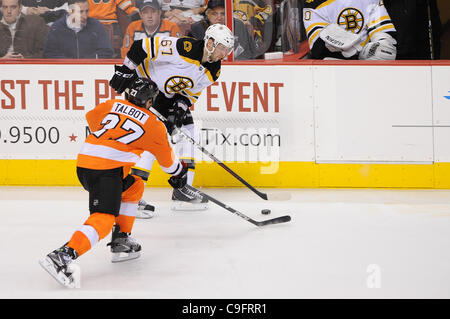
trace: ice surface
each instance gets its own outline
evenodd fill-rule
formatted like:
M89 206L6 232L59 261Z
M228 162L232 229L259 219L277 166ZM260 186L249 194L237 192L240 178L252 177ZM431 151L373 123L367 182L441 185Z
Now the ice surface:
M262 200L245 188L202 190L252 218L260 220L288 214L292 216L292 222L259 228L239 217L211 203L208 211L194 212L170 212L171 189L167 188L145 188L144 200L156 206L156 218L136 221L132 235L143 247L141 259L116 264L110 263L109 236L76 261L81 268L81 289L69 289L62 287L39 266L38 260L54 249L67 242L72 234L88 217L88 193L79 187L0 187L0 212L2 228L0 274L0 298L253 298L450 298L450 190L296 189L264 190L272 192L290 192L293 198L286 202L269 202ZM261 215L262 208L272 209L270 215Z

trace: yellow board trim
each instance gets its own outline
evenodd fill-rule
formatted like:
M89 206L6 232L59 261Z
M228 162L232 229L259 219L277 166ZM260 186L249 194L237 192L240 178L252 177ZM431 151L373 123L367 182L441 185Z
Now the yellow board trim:
M312 162L281 162L272 164L254 163L225 163L248 182L255 187L307 188L422 188L450 189L450 163L418 164L319 164ZM2 159L0 163L0 186L80 186L76 174L76 160L14 160ZM196 162L195 186L216 187L245 187L215 162ZM156 163L153 167L147 186L164 187L170 187L167 183L168 176Z

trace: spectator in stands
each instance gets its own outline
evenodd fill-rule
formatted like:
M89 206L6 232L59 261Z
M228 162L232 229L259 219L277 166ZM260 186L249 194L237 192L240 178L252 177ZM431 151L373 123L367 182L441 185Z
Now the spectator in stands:
M441 24L436 0L414 0L402 1L384 0L384 4L388 12L397 31L397 38L398 46L397 59L419 60L440 59L440 46ZM431 22L432 29L430 31L429 24Z
M144 39L148 37L161 36L163 35L168 36L181 37L181 29L174 23L162 18L162 12L160 4L158 0L137 0L136 4L139 10L141 20L132 22L128 27L123 41L123 45L121 51L123 59L126 55L134 41Z
M209 0L206 10L204 12L204 18L192 25L190 30L188 34L193 37L199 39L203 39L204 34L206 29L212 24L220 23L221 24L225 24L225 16L226 16L224 4L224 0Z
M273 27L273 10L272 6L268 0L255 0L251 1L239 0L233 0L233 10L234 16L241 20L245 24L253 38L258 51L264 53L269 47L272 41Z
M49 26L55 21L63 17L67 13L68 7L67 0L23 0L22 13L28 15L38 15L42 17Z
M188 34L188 36L198 39L203 39L207 28L211 25L216 23L225 24L225 13L224 0L209 0L206 11L204 13L204 19L192 25L191 29ZM254 59L256 56L256 49L255 44L243 22L241 20L234 18L234 34L235 38L234 47L234 59L239 59L243 60L248 59Z
M133 4L132 0L88 0L90 9L89 17L99 20L104 26L109 36L112 47L114 52L113 55L114 58L120 58L121 56L120 50L122 45L124 35L122 30L126 30L126 26L121 28L118 17L118 10L121 10L127 14L131 20L135 21L140 18L138 9Z
M21 14L22 6L22 0L2 0L1 8L2 16L0 26L0 58L5 59L36 58L42 58L45 38L48 31L48 27L40 16L28 16Z
M88 0L69 0L69 13L64 17L54 23L51 27L46 39L44 51L45 58L64 59L101 59L112 58L112 50L110 41L105 29L101 23L96 19L88 17L89 7Z
M162 9L164 13L164 17L170 21L175 23L179 26L183 33L185 36L189 31L194 23L202 20L203 18L202 14L204 13L206 4L206 0L163 0L163 4Z

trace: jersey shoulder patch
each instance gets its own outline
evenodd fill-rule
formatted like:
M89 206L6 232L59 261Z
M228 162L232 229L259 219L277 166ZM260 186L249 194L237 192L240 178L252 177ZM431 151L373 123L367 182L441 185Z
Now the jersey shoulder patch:
M202 57L203 55L204 41L202 40L198 40L194 38L187 37L183 37L178 39L176 44L177 50L180 55L181 56L201 62Z
M304 3L304 8L307 9L315 9L321 5L327 2L334 2L334 0L305 0Z

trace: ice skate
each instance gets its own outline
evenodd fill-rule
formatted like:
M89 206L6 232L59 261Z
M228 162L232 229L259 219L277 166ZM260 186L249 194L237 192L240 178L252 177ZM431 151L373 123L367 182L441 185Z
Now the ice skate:
M78 257L76 251L71 248L66 246L62 246L62 247L48 254L45 258L40 260L39 263L48 273L62 285L69 288L75 288L77 283L76 282L73 275L74 271L71 266L72 261Z
M208 207L208 200L205 198L200 198L194 195L190 190L185 187L173 190L172 198L173 202L171 209L177 211L191 211L206 210Z
M141 246L138 244L134 238L130 237L130 234L126 233L120 231L120 227L116 224L113 229L111 242L106 245L111 246L111 250L112 256L111 262L115 263L116 262L120 262L138 258L140 257Z
M139 201L138 208L136 215L136 218L143 219L149 219L153 217L154 217L154 215L155 207L147 203L145 200L142 199Z

